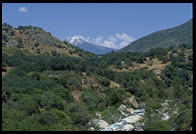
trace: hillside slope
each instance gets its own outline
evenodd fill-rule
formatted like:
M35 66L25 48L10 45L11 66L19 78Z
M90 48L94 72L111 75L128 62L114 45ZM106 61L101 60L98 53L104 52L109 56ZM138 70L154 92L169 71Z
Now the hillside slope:
M192 44L192 19L191 19L185 23L173 28L168 29L155 32L151 34L137 40L133 42L127 46L123 48L120 50L118 51L131 51L138 52L147 51L151 49L151 48L155 48L159 47L166 48L170 46L177 47L182 44Z
M51 33L45 31L41 28L33 26L18 26L18 28L14 28L11 26L5 23L3 24L2 25L2 43L3 47L9 48L10 47L16 47L22 50L26 50L33 54L33 55L42 54L50 55L55 56L64 55L74 57L83 57L84 55L88 55L88 54L77 48L71 45L65 41L61 41L55 37L51 35Z

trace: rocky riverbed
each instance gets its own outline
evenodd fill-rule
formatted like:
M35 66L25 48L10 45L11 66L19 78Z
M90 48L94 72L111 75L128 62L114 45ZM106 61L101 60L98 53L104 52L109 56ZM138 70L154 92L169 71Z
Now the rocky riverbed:
M100 131L131 131L135 130L135 123L141 120L142 119L145 112L145 109L137 109L133 111L131 112L133 113L129 113L125 118L119 120L119 121L112 124L104 128L100 128ZM138 127L141 127L139 126L141 125L137 124L137 131L143 131L143 129ZM145 125L143 124L142 124L143 126Z
M101 131L135 131L133 130L139 131L143 131L144 123L137 122L141 120L142 120L145 113L145 109L138 109L128 108L123 104L121 104L118 109L121 113L122 115L118 120L118 121L112 124L110 124L102 119L100 114L98 112L97 115L100 118L98 119L94 119L89 123L92 124L92 127L89 128L90 131L95 131L95 129L96 128L97 128L96 130Z

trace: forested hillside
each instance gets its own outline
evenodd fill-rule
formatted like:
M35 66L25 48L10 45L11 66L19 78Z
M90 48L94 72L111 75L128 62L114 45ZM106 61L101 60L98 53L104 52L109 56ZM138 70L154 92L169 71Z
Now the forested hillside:
M18 131L22 130L29 131L44 131L48 130L53 131L98 131L102 130L119 131L143 131L164 130L169 131L174 130L187 131L192 130L193 90L193 54L192 45L181 45L177 48L172 47L168 48L156 48L144 53L128 52L112 52L106 55L98 56L78 50L65 42L64 43L57 40L61 47L53 45L48 49L49 55L44 48L48 43L44 44L43 40L38 39L42 36L32 34L33 40L28 42L26 39L30 34L23 32L29 32L27 27L18 28L14 30L8 25L3 25L3 36L2 40L3 44L2 65L2 127L3 131ZM57 55L52 53L53 49L57 51ZM32 28L31 31L37 31L37 29ZM74 50L77 53L71 54ZM37 52L40 47L40 53ZM17 40L15 38L22 37ZM60 50L65 50L66 52Z
M192 32L193 26L192 28L193 22L191 18L190 20L185 23L173 28L168 29L155 32L151 34L141 38L133 42L120 50L118 51L131 51L138 52L147 51L151 49L152 48L156 48L160 47L162 48L166 48L170 46L177 47L183 44L190 45L192 45Z

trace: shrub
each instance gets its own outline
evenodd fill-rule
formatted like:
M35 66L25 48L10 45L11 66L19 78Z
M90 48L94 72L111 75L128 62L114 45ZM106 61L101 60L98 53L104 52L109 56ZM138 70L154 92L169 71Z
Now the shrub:
M60 56L60 54L59 54L54 50L51 51L52 56Z
M149 126L148 124L149 128L148 126L147 131L170 131L170 126L168 121L160 120L158 120L156 121Z
M39 42L35 42L34 46L35 44L35 47L38 47L40 45Z
M24 48L23 44L22 43L19 43L15 46L19 48Z
M105 86L109 86L110 85L110 81L107 79L102 79L101 82L102 85Z
M102 113L103 120L107 121L109 123L113 123L117 121L118 121L119 117L120 119L121 114L115 107L111 106L111 107L105 109Z
M36 49L36 53L39 54L40 54L40 49L38 49L40 48Z
M39 122L44 125L50 125L55 123L56 122L54 113L53 113L49 111L44 111L46 112L41 112L39 118Z
M148 66L152 66L153 62L152 60L149 60L147 63Z

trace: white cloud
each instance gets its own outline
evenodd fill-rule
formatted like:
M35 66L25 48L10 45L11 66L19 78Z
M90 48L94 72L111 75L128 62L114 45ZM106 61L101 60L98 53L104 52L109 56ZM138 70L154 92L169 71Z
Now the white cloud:
M101 36L97 36L95 39L95 43L97 44L101 44L103 40L103 37Z
M27 7L19 7L19 10L17 11L24 13L26 13L28 11Z
M100 35L94 38L89 37L85 37L81 35L77 35L70 38L71 37L67 37L68 40L79 39L79 38L87 42L101 46L107 47L110 48L120 49L126 46L135 40L137 39L133 38L135 37L129 36L125 33L116 33L113 35L108 36L105 40L101 35L100 37Z
M114 36L109 36L108 40L114 42L118 41L117 40Z
M106 40L104 41L102 46L110 48L116 48L116 44L115 46L114 42Z
M135 40L136 39L132 37L127 35L128 34L122 33L123 34L117 33L114 35L119 39L124 41L131 42Z

